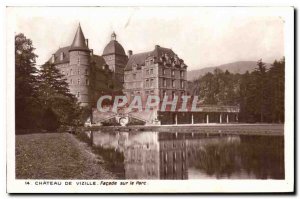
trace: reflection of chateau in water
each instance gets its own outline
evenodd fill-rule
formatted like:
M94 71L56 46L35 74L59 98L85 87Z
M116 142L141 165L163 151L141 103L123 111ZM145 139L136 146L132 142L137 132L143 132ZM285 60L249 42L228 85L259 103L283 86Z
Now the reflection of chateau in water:
M178 133L156 132L124 132L110 133L94 132L90 137L95 147L100 148L101 153L106 150L104 154L115 168L127 179L189 179L194 178L198 179L203 178L235 178L248 179L252 178L263 179L284 179L284 166L283 137L255 136L230 136L210 135L198 133Z

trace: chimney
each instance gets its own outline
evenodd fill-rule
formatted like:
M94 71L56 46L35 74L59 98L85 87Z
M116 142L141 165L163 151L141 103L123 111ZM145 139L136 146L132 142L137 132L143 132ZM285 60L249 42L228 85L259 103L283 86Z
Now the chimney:
M93 56L93 49L90 49L91 54L89 55Z
M54 63L55 61L55 54L52 54L51 62Z
M88 43L88 39L86 39L86 46L89 47Z
M159 48L160 46L159 45L155 45L155 49Z
M133 53L133 51L132 50L128 50L128 57L131 57Z

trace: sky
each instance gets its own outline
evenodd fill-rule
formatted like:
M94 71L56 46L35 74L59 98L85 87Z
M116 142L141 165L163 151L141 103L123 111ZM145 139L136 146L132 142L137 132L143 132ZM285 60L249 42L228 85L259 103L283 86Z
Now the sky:
M153 50L155 45L170 48L188 65L188 70L199 69L239 61L256 61L261 58L264 62L271 63L276 59L281 59L284 55L284 19L275 8L266 8L208 7L8 7L7 12L7 34L14 34L23 33L32 40L38 56L37 64L40 65L47 61L58 48L71 45L79 22L85 35L89 40L89 47L93 49L95 54L102 55L103 49L110 40L111 32L116 31L118 42L122 44L126 52L132 50L133 54Z

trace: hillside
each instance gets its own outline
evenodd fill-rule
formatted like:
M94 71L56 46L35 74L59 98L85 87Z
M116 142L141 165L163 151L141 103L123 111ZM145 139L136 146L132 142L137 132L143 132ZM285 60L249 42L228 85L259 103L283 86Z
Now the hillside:
M212 67L208 67L196 70L192 70L187 72L187 77L188 81L191 81L199 77L204 75L209 72L213 72L217 67L225 72L227 70L231 73L237 73L242 74L246 72L247 70L250 72L257 68L256 61L237 61L239 62L235 62L221 65ZM272 64L266 63L267 68L269 68L271 65Z

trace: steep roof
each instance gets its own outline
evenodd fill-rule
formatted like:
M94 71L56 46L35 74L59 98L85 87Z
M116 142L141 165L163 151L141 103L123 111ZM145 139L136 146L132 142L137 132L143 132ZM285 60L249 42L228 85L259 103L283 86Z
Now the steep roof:
M71 46L68 46L60 48L54 53L55 59L54 65L59 64L68 63L69 61L69 50ZM91 57L91 61L94 62L95 62L96 66L103 66L105 63L105 61L103 57L99 55L92 55ZM61 61L61 53L64 53L64 57ZM47 61L51 62L51 58Z
M91 61L95 62L96 66L102 66L106 64L106 63L103 57L98 55L92 55L91 60Z
M90 51L86 44L85 38L81 28L80 23L77 30L77 31L74 38L73 42L71 46L70 51L78 50L85 51Z
M69 52L70 46L66 46L66 47L59 48L54 54L55 58L54 64L58 64L67 63L69 62ZM62 52L64 56L62 60L61 59L61 54ZM53 58L51 58L47 61L51 62L51 59Z
M157 57L157 58L165 54L166 54L171 57L172 57L176 54L172 51L172 49L161 47L157 45L156 45L154 50L152 51L135 54L134 54L130 56L126 66L125 69L127 71L132 70L132 66L133 64L140 65L138 66L144 65L146 58L152 56Z

